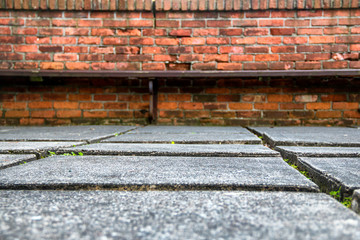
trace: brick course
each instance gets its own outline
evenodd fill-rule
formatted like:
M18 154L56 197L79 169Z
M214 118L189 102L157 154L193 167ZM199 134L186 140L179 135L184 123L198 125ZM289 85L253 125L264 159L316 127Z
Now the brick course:
M277 125L337 125L342 126L355 124L360 124L360 85L359 78L315 78L302 77L292 78L272 78L200 79L159 79L158 124L190 125ZM43 83L30 82L28 78L4 77L0 89L0 124L44 125L85 124L148 124L149 97L148 90L148 79L90 78L45 78Z

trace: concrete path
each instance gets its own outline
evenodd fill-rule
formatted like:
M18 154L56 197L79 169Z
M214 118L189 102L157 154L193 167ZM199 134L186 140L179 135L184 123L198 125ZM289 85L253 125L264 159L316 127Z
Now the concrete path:
M314 139L308 128L297 128L292 130L299 138L289 138L287 128L270 128L278 136L286 136L286 140L264 137L264 144L278 147L274 150L262 145L262 140L243 127L160 127L82 126L78 127L33 128L23 127L0 127L0 169L0 239L360 239L360 215L356 214L360 206L359 177L360 161L355 128L352 135L329 141L307 141L301 132L308 132L308 139ZM343 198L353 195L352 204L353 212L327 194L341 186ZM311 180L283 161L282 157L290 157L290 162L309 172ZM324 128L321 134L330 136L335 133L348 134L346 129ZM355 146L351 147L296 147L296 145L320 145L329 146L334 143L338 146ZM268 128L253 128L252 130L264 136ZM286 143L291 146L281 146L277 143Z

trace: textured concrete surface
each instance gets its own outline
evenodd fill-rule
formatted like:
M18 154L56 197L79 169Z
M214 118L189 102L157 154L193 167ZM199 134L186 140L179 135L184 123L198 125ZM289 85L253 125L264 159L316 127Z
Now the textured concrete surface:
M0 169L6 168L8 167L22 163L28 162L36 159L36 155L32 154L12 155L14 154L0 154Z
M341 190L346 193L352 194L355 189L360 189L360 158L338 158L340 157L332 158L326 158L304 157L299 157L298 162L301 167L306 169L317 182L322 187L328 188L332 190L337 190L341 185Z
M1 142L0 140L0 153L4 153L23 154L31 153L40 154L40 155L48 152L49 151L55 151L60 148L69 148L83 144L85 144L85 142Z
M250 129L258 134L262 135L265 141L271 146L337 146L356 147L360 147L360 129L343 127L252 127L248 129Z
M178 143L201 144L220 144L218 143L227 144L261 144L261 140L254 135L247 134L227 133L208 133L176 134L168 134L156 133L152 134L148 133L140 134L133 134L129 133L106 139L101 142L108 142L139 143L169 143L173 142Z
M70 152L81 152L85 154L100 155L145 155L168 156L225 156L229 157L248 156L280 156L279 153L261 145L251 145L229 144L215 144L217 145L205 144L138 144L116 143L99 143L97 144L84 145L69 149L63 149L59 151L59 153Z
M360 189L355 191L354 192L352 198L352 209L356 212L360 214Z
M24 239L143 239L293 239L338 239L360 240L360 217L328 196L316 193L264 192L219 192L199 191L170 192L162 191L138 192L89 191L75 192L71 191L0 191L0 230L3 240Z
M236 134L251 134L246 128L240 127L218 127L196 126L144 126L146 127L141 127L131 131L130 133L132 133L137 134L135 133L144 134L158 134L156 133L165 134L188 134L205 133L209 134L220 133L227 134L225 133Z
M283 158L291 160L291 162L295 163L297 162L297 158L298 156L309 157L360 157L360 147L309 147L287 146L280 146L275 148L275 150L280 152Z
M117 135L136 128L132 126L103 126L95 125L93 126L71 126L49 127L0 127L0 141L82 141L93 142Z
M262 189L277 190L317 191L318 187L294 169L287 165L280 157L274 158L264 157L260 158L250 157L239 158L213 157L202 158L198 157L157 157L131 156L54 156L3 170L0 176L0 188L31 188L42 187L46 188L55 187L61 188L95 186L110 187L116 187L133 186L134 190L142 187L160 189L225 189L229 188L256 190Z

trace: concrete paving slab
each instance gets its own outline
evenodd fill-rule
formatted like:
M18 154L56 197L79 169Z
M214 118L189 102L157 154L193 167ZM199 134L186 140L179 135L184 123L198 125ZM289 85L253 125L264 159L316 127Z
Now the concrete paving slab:
M252 145L230 144L178 144L143 144L111 143L99 143L95 144L85 145L69 149L64 148L57 151L58 153L81 152L85 154L98 155L126 155L159 156L226 156L230 157L249 156L280 156L279 153L261 145Z
M37 159L36 155L32 154L21 154L17 155L9 154L0 154L0 169L2 169L23 163L35 160Z
M95 125L91 126L71 126L49 127L0 127L0 141L81 141L94 142L123 133L136 128L137 127L131 126L106 126Z
M130 239L268 239L316 239L323 240L341 239L356 240L360 239L360 217L327 195L316 193L274 192L227 192L191 191L173 192L161 191L139 192L93 191L0 191L0 230L3 240L22 239Z
M242 158L190 157L170 157L120 156L54 156L2 170L0 177L0 189L73 189L94 187L136 190L148 189L171 190L227 190L236 189L259 190L318 191L317 186L294 169L289 166L279 157L271 158L267 157L257 158L246 157Z
M204 133L208 134L221 133L225 134L229 133L246 134L251 134L246 128L240 127L227 127L223 126L219 127L203 126L144 126L146 127L141 127L131 131L131 132L128 133L151 134L157 133L164 134L189 134Z
M276 151L279 151L284 159L289 159L292 163L296 163L297 162L297 158L298 156L307 157L360 157L360 147L309 147L287 146L280 146L275 148Z
M31 153L33 154L37 154L37 156L41 156L45 154L49 151L53 151L54 152L60 148L68 148L81 145L81 144L85 144L85 142L1 142L0 140L0 154L27 154Z
M249 129L263 136L263 138L271 147L278 146L335 146L356 147L360 147L360 129L349 128L345 127L254 127Z
M176 134L148 133L140 134L142 133L136 134L129 133L106 139L101 142L107 142L140 143L169 143L173 142L183 144L183 143L196 144L253 144L262 144L261 140L255 135L251 134L225 133L193 133L181 134L183 133Z
M355 190L352 197L352 210L353 210L358 213L360 214L360 188L359 190Z
M310 157L299 157L298 159L299 167L308 171L310 176L314 182L318 184L322 190L328 191L332 191L337 190L341 187L341 192L347 195L347 196L352 195L353 191L360 188L360 158L338 158L340 157L332 158L328 158L324 157L320 158Z

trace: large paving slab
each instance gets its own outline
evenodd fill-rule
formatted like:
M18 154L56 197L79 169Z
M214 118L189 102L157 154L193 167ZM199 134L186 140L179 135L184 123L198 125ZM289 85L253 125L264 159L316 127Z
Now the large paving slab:
M38 156L46 154L49 151L53 151L53 152L61 148L68 148L76 146L83 144L85 144L85 142L14 142L1 142L0 140L0 154L27 154L31 153L33 154L37 154Z
M326 240L339 239L356 240L360 239L360 217L327 195L316 193L275 192L244 192L240 191L230 192L189 191L175 192L160 191L140 192L93 191L0 191L0 231L2 240L23 239L128 239L266 239L311 239Z
M318 187L297 171L289 166L279 157L265 157L259 158L251 157L237 158L215 157L172 157L122 156L53 156L22 165L2 170L0 177L0 188L7 189L34 189L38 188L49 189L73 189L95 187L126 189L133 190L149 189L194 190L199 189L206 190L226 189L273 190L306 191L317 191Z
M17 155L9 154L0 154L0 169L6 168L11 166L27 162L32 161L37 159L37 158L35 154L21 154Z
M68 149L62 149L58 151L59 153L74 152L76 153L81 152L85 154L100 155L141 155L172 156L231 156L235 157L242 156L280 156L279 153L261 145L252 145L230 144L157 144L145 144L115 143L98 143L96 144L84 145Z
M304 157L360 157L360 147L314 147L284 146L280 146L275 148L275 150L280 152L283 158L291 160L291 162L296 163L297 161L297 157L301 156Z
M101 142L107 142L140 143L168 143L175 142L173 143L205 144L220 144L218 143L226 144L261 144L261 140L255 135L248 134L226 133L228 134L220 133L210 133L176 134L164 134L160 133L148 134L135 134L129 133L106 139Z
M94 125L90 126L70 126L48 127L0 127L0 141L81 141L94 142L123 133L136 128L137 127L131 126L107 126Z
M262 135L265 141L271 146L337 146L356 147L360 147L360 129L343 127L252 127L248 129L250 129L258 134Z
M131 132L128 133L141 134L152 134L156 133L165 134L189 134L204 133L209 134L220 133L224 134L231 133L243 134L247 134L251 133L245 128L241 127L225 127L197 126L144 126L146 127L141 127L131 131Z
M351 195L355 189L360 189L360 157L354 158L341 158L337 157L333 158L328 158L324 157L320 158L310 157L299 157L298 160L299 167L308 171L313 180L323 189L327 191L334 190L338 190L341 186L341 191L347 195Z

